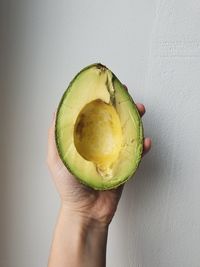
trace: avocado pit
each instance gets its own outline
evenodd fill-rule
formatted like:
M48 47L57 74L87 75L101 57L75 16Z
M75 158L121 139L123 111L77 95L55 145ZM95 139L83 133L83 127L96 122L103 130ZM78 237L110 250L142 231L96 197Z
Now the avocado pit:
M85 159L94 163L99 173L103 176L112 176L112 165L117 159L119 155L121 149L122 143L122 130L120 120L118 115L114 107L110 104L106 103L100 99L97 99L85 105L78 115L74 128L74 143L77 150L80 155Z

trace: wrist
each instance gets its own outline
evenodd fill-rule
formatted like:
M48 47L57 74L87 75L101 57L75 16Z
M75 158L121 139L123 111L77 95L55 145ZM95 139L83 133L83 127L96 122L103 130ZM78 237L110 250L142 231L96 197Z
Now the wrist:
M85 212L72 208L71 208L65 203L61 203L60 212L65 221L74 225L74 226L77 225L85 231L90 230L103 232L107 232L108 230L109 223L102 222L93 218L90 214L89 212Z

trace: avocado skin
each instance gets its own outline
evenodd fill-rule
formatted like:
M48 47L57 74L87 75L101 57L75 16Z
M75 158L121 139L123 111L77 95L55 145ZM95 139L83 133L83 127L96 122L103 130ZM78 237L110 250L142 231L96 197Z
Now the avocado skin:
M116 185L101 185L103 184L97 185L92 185L86 181L79 178L65 161L63 160L58 140L59 140L58 130L56 126L57 126L58 117L60 108L65 98L70 91L73 83L80 74L88 69L92 68L92 67L109 69L106 66L100 63L95 63L87 66L79 71L71 81L68 87L65 91L59 103L56 114L55 127L55 140L58 153L60 158L65 166L72 175L84 186L90 187L91 188L95 190L102 191L114 189L118 188L121 185L126 183L135 173L138 168L141 161L143 149L143 145L144 133L143 124L138 111L135 102L127 90L126 94L128 95L129 99L134 107L136 112L137 112L139 120L139 138L141 142L138 145L138 154L136 160L136 166L133 172ZM112 81L116 80L124 87L123 85L114 73L112 72L113 78L112 76Z

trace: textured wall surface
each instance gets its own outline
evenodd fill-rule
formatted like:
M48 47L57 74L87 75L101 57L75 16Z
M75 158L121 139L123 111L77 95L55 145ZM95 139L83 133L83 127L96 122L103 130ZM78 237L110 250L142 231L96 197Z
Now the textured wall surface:
M81 68L93 62L102 62L112 69L123 82L128 85L130 92L136 101L145 102L147 113L144 118L145 133L153 138L153 150L143 161L135 177L127 183L116 215L111 225L108 242L107 267L200 267L200 261L200 147L199 143L200 127L200 2L196 0L153 0L95 1L83 0L54 1L46 0L25 0L11 1L1 0L0 15L1 38L0 47L1 59L1 125L0 142L1 148L0 159L1 226L0 267L38 267L46 266L52 234L59 206L59 200L45 163L46 154L47 130L53 113L63 92L73 76Z

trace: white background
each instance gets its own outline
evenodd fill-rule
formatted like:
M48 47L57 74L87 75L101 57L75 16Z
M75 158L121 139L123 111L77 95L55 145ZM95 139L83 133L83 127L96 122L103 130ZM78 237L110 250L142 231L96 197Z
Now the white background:
M59 206L59 200L46 165L47 132L52 116L66 87L75 74L83 67L94 62L100 62L108 66L129 88L130 92L136 101L145 103L147 111L144 120L145 134L153 138L153 146L151 153L143 160L135 177L127 183L116 215L110 227L107 256L107 267L200 267L200 166L199 161L200 147L199 143L200 129L200 88L199 40L195 26L196 21L200 16L200 4L196 1L172 1L167 13L158 8L159 1L153 0L96 1L64 0L56 1L50 0L1 0L1 40L0 44L1 60L1 93L0 168L1 172L0 189L1 226L0 267L46 267L53 230ZM156 46L161 41L167 41L169 37L174 41L177 37L178 45ZM185 50L182 49L183 36L190 37ZM179 17L175 24L172 19Z

